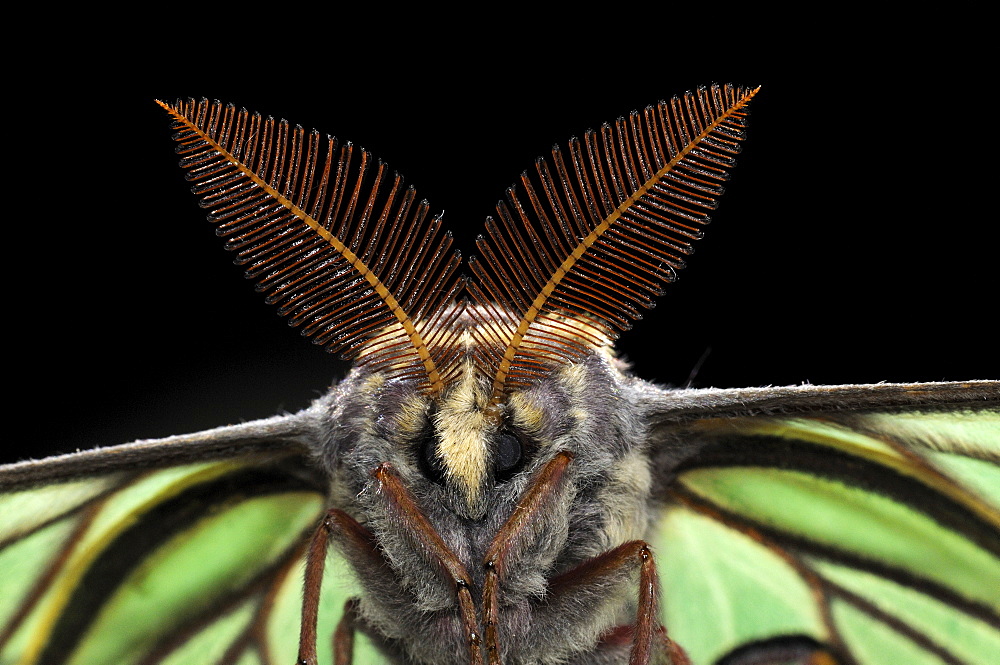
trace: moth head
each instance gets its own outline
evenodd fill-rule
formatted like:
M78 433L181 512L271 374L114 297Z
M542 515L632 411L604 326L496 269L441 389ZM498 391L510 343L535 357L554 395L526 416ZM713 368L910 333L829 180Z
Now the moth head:
M438 393L429 393L421 382L359 369L335 388L328 402L332 411L322 421L339 424L323 457L331 474L357 494L370 482L370 470L386 460L414 487L418 487L465 519L484 519L492 504L516 497L526 478L559 451L570 451L587 460L601 455L594 448L615 449L614 409L620 405L617 394L623 375L607 338L596 328L590 328L580 345L600 340L580 362L556 366L545 376L520 389L497 394L494 377L475 363L476 344L488 331L469 332L477 324L469 323L461 340L463 361L455 379Z
M477 256L463 262L442 222L386 164L348 143L215 102L187 100L164 108L174 117L181 162L217 229L260 290L305 336L354 362L357 370L335 390L333 428L324 454L331 473L347 474L347 487L357 492L366 473L386 462L459 514L476 518L486 515L487 497L562 445L572 450L570 438L600 420L598 401L617 405L608 346L676 276L714 208L744 136L746 106L757 90L714 84L650 106L555 147L509 188L476 244ZM608 434L602 444L613 450L619 437Z

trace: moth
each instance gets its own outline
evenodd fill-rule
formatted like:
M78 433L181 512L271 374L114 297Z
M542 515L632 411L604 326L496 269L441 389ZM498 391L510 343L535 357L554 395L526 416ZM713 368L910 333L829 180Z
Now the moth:
M218 232L267 300L313 341L354 361L350 374L302 412L218 429L0 467L0 663L349 663L506 664L535 663L988 663L1000 650L1000 382L669 390L635 378L613 353L613 342L677 275L713 211L741 146L754 89L712 85L648 107L552 150L507 192L469 260L455 252L442 220L400 177L364 149L207 100L163 105L174 120L180 163Z

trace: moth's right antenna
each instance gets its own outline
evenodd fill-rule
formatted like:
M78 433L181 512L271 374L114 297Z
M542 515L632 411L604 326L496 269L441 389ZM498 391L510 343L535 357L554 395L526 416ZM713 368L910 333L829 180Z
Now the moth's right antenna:
M181 163L220 235L269 301L316 343L389 377L417 379L423 392L435 395L458 374L460 332L454 329L462 310L454 301L464 282L456 275L461 259L438 217L428 217L429 203L416 201L416 193L371 154L348 143L339 147L335 137L320 138L320 134L216 102L190 100L172 105L157 102L175 118Z

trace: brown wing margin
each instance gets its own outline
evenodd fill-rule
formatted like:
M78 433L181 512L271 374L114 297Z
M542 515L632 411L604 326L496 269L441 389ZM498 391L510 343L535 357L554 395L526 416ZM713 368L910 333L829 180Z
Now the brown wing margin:
M416 191L365 150L310 131L216 102L190 100L173 105L157 102L174 117L181 165L220 235L269 301L316 343L390 377L418 380L424 392L436 395L456 373L459 352L455 322L461 311L453 304L463 282L457 275L461 259L439 217L428 217L429 203L416 201Z
M486 235L476 242L480 257L470 257L469 266L476 278L466 287L475 306L466 311L475 322L469 333L476 338L475 361L480 371L493 378L494 401L541 378L559 364L572 362L613 339L641 315L638 307L650 307L653 299L684 265L683 257L692 252L691 241L701 237L700 226L707 224L744 136L747 104L759 89L713 85L651 107L569 141L566 154L556 145L550 160L536 159L537 178L522 173L520 185L507 189L508 203L497 204L498 219L487 218Z

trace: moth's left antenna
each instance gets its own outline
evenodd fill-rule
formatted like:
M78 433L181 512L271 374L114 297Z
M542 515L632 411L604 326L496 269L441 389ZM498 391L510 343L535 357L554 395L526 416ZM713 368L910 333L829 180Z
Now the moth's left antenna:
M452 235L443 231L440 217L429 217L429 203L417 200L415 188L403 186L403 178L363 149L278 120L205 99L158 103L174 118L180 163L216 230L267 300L313 341L361 366L393 377L417 381L423 393L438 394L459 372L459 333L456 329L462 307L455 300L464 283L457 273L462 257L452 250Z

